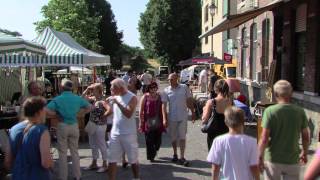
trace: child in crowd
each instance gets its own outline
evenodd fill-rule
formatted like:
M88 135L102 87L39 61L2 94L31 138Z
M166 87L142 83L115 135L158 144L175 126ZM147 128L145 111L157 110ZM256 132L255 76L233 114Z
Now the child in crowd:
M214 140L207 158L208 162L212 163L212 179L216 180L220 179L241 180L253 180L251 179L259 180L258 158L257 151L257 141L253 138L243 134L244 122L244 112L240 108L234 107L229 107L224 111L225 119L225 124L229 127L229 132L225 134L218 137Z

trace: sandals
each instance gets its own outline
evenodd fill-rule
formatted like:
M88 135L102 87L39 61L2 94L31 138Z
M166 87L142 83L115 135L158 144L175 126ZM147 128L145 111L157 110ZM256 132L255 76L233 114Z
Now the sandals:
M189 167L190 164L189 163L185 158L182 158L179 160L179 164L185 166L185 167Z
M174 154L172 159L170 160L173 162L177 162L178 160L178 156L175 154Z
M99 173L103 173L107 171L108 169L109 168L103 166L101 167L95 172Z
M92 164L89 166L84 168L84 170L94 170L98 169L98 166L96 165L92 165Z

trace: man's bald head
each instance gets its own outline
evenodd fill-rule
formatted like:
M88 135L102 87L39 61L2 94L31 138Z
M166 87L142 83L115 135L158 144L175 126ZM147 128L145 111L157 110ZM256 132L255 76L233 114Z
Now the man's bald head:
M169 82L172 87L176 87L178 84L178 75L175 73L171 73L168 78Z

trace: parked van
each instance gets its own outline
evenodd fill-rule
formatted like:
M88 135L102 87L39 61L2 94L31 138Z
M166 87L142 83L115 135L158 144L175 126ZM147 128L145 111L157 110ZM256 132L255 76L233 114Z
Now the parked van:
M158 71L158 73L157 73L160 77L162 79L167 79L169 74L170 74L169 67L167 66L159 66Z

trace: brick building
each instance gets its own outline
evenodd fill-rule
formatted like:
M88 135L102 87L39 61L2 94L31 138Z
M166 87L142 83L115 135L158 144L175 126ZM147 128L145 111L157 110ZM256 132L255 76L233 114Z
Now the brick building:
M228 16L225 21L222 22L201 35L201 37L205 37L210 34L220 32L230 28L238 28L238 34L236 39L238 64L237 73L237 77L241 82L241 93L248 96L253 105L257 101L265 98L266 95L265 90L275 81L279 79L285 79L290 81L294 88L293 101L305 108L311 125L314 138L318 140L318 135L320 124L318 120L320 116L320 109L318 108L320 104L320 45L320 0L237 0L237 14ZM272 67L274 67L273 82L269 78ZM270 65L275 63L275 66Z

